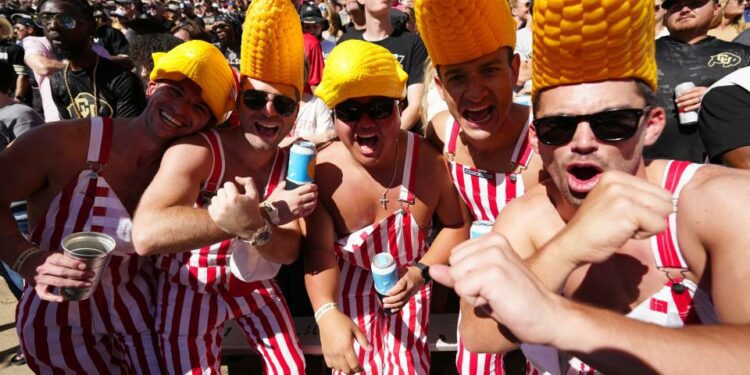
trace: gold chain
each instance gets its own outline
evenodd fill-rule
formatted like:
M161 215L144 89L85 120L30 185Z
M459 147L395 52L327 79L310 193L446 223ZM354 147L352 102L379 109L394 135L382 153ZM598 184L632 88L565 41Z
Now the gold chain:
M70 66L70 62L68 61L65 67L64 74L63 73L64 82L70 101L71 105L76 113L79 119L84 118L74 100L70 87L68 79L68 74ZM90 117L99 116L99 102L97 86L96 81L96 76L98 65L101 57L97 54L92 76L93 90L93 94L95 99L94 104L94 115Z
M389 191L393 186L397 175L399 162L399 143L397 137L396 142L396 158L393 176L391 181L386 189L382 194L379 200L380 204L382 205L384 210L387 210L387 205L389 201L386 196Z

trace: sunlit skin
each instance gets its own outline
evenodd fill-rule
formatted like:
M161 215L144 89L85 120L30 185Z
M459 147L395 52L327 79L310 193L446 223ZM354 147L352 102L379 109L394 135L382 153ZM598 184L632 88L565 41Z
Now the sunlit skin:
M666 20L667 26L671 34L678 37L678 39L690 42L692 38L704 37L710 27L712 19L718 15L720 11L720 5L711 0L677 0L667 9Z
M396 143L400 130L400 119L398 108L394 108L391 116L383 119L373 119L365 112L357 122L345 122L335 117L335 127L338 137L350 152L355 160L367 168L392 168L396 151ZM377 97L363 97L353 99L359 102L367 102ZM367 141L362 140L364 137Z
M559 194L564 200L561 204L568 207L578 207L591 189L595 186L603 172L609 170L616 170L644 177L644 163L641 155L644 146L654 143L663 129L665 118L664 110L657 107L642 116L639 128L635 135L629 139L618 142L609 143L598 140L587 122L580 122L572 139L568 144L552 146L539 142L533 124L530 129L530 141L536 152L540 153L544 168L550 176ZM542 92L535 110L535 118L541 118L550 116L591 114L613 109L634 108L645 108L646 102L638 93L636 84L632 81L606 81L608 82L588 83L556 87Z
M516 82L520 60L516 55L512 61L508 60L508 52L506 48L501 48L494 52L469 62L453 65L437 66L438 74L435 81L441 96L446 102L451 113L460 115L455 117L462 128L469 138L480 141L488 139L499 130L510 111L513 104L513 83Z
M201 88L191 80L184 79L179 81L148 82L147 93L150 97L148 105L144 111L147 128L156 136L166 139L172 139L191 134L203 128L213 117L212 112L201 96Z
M299 108L288 118L276 112L271 100L267 101L264 108L260 110L250 110L243 102L243 95L246 90L254 89L273 94L286 96L295 100L299 100L298 93L293 86L285 84L272 84L249 78L243 76L242 85L242 91L238 98L237 109L241 127L249 144L255 149L261 151L274 150L282 140L292 130Z

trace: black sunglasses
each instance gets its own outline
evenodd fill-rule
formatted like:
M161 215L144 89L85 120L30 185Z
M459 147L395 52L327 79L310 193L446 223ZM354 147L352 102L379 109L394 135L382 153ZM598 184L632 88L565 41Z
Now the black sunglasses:
M243 102L250 110L259 110L263 108L270 99L276 112L285 117L289 117L293 115L297 108L298 102L295 100L286 96L269 93L258 90L248 90L243 93Z
M345 122L355 122L359 120L365 112L366 112L371 119L377 120L387 118L391 116L395 107L396 100L389 98L377 98L366 102L359 102L351 99L343 102L336 106L334 111L337 118Z
M558 145L565 144L571 141L576 131L578 124L584 121L589 123L596 138L605 142L618 142L631 138L637 131L641 116L650 111L650 106L642 109L633 108L610 110L592 114L573 116L554 116L538 118L533 121L539 141L547 145Z

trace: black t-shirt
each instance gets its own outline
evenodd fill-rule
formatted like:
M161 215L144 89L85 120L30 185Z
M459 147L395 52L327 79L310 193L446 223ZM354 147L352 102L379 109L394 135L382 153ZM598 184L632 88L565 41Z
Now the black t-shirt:
M118 118L139 116L146 105L145 92L138 77L131 72L124 69L118 64L100 57L96 80L98 103L98 116ZM95 102L93 84L91 79L94 67L93 65L85 69L76 72L72 71L67 72L70 89L70 95L64 82L65 70L58 71L51 76L50 81L52 96L62 119L79 118L75 108L71 105L70 96L74 98L76 106L82 117L87 118L94 117Z
M0 42L0 61L4 61L13 67L17 75L27 75L28 72L24 63L24 49L9 39L7 39Z
M750 29L747 29L737 36L733 41L733 42L742 44L748 46L750 46Z
M721 156L725 153L739 147L750 146L750 92L740 86L732 85L716 87L707 92L702 101L698 124L699 132L711 162L721 163Z
M128 55L128 41L123 33L107 25L101 25L96 31L94 37L94 42L103 46L112 56L121 55Z
M424 64L427 57L426 49L420 37L413 33L396 30L388 37L379 41L371 42L385 48L392 52L401 65L404 70L409 76L407 85L422 83L424 78ZM345 34L340 38L339 43L349 39L353 39L364 40L363 33L357 33Z
M686 160L699 163L705 161L706 152L698 131L698 125L679 125L678 116L674 102L674 87L681 83L691 81L697 86L708 87L728 74L740 68L750 65L750 47L709 37L693 45L681 42L669 36L665 36L656 41L656 58L658 69L658 88L657 92L658 104L666 110L666 125L661 135L655 144L644 149L644 156L648 159L663 159Z

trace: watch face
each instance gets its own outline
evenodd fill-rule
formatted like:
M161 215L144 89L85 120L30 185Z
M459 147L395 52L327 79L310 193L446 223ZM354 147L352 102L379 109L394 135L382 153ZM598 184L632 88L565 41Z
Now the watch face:
M257 232L256 233L253 239L253 246L258 247L266 245L270 240L271 238L271 232L268 227L263 227Z

